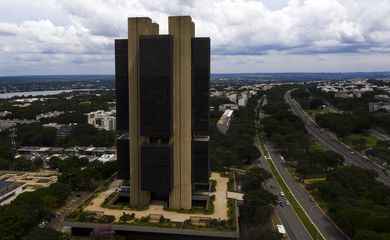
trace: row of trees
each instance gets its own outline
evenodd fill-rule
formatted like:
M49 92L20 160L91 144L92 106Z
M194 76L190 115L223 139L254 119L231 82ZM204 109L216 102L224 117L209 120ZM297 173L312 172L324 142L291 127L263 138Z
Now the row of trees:
M102 130L98 129L91 125L85 123L74 126L68 135L64 137L57 136L57 131L55 128L47 127L43 127L38 123L31 124L22 124L17 126L17 139L18 145L23 146L57 146L61 147L82 146L90 146L103 147L114 146L115 142L115 133L111 131ZM3 135L3 137L9 137Z
M318 148L313 148L314 143L313 139L309 136L301 119L288 111L288 106L283 99L284 94L287 89L284 87L277 87L268 91L267 95L269 102L263 109L268 116L262 120L262 126L267 138L270 139L284 157L286 161L290 166L295 167L297 173L299 173L302 180L304 180L308 174L325 174L341 165L343 161L343 157L335 152L329 151L324 151Z
M34 239L60 239L61 234L50 228L38 229L34 228L38 223L44 219L49 219L51 215L51 211L63 205L72 190L78 191L83 190L91 190L98 186L98 184L113 175L116 170L116 162L114 161L104 163L97 161L89 162L87 158L70 157L63 159L52 157L48 163L51 168L56 169L60 172L59 182L51 185L49 187L39 189L33 192L24 193L18 196L11 204L0 207L0 239L19 239L23 236L23 240Z
M6 240L19 239L29 232L44 219L50 219L51 211L52 210L64 204L70 193L69 188L65 185L61 183L55 183L46 188L42 188L32 192L26 192L21 194L11 203L0 207L0 239L8 239ZM23 238L27 240L32 238Z
M370 239L381 240L390 239L390 188L381 183L376 180L376 173L354 166L338 168L329 174L326 181L316 184L320 194L321 199L326 202L329 214L338 226L347 234L354 239L359 240L372 240Z
M323 128L329 129L335 132L338 136L342 137L350 134L363 132L366 130L370 129L372 124L369 118L350 113L328 113L324 114L319 114L315 116L315 121L316 119L317 124Z
M48 164L52 169L57 169L61 174L58 181L69 185L72 190L80 191L81 190L91 190L98 186L100 182L107 179L111 176L116 172L116 161L111 161L103 163L99 161L95 161L91 162L86 158L79 158L74 156L63 159L56 157L50 158Z
M213 111L217 113L211 114L210 125L210 154L212 170L220 170L225 167L236 166L236 167L250 163L260 157L260 152L253 144L253 139L256 133L254 123L254 110L257 104L258 96L253 96L249 101L246 107L240 107L239 111L234 111L231 125L226 135L225 135L218 131L216 124L222 112ZM211 105L218 109L218 104L223 103L222 99L217 99L211 98Z
M243 192L245 192L244 201L243 205L240 208L240 220L244 222L245 227L244 232L247 232L247 236L248 240L266 239L271 240L277 240L282 239L282 236L277 232L270 230L267 225L269 222L274 210L273 206L277 204L277 197L262 187L265 181L271 178L271 174L262 168L257 166L257 165L247 170L246 174L240 178Z

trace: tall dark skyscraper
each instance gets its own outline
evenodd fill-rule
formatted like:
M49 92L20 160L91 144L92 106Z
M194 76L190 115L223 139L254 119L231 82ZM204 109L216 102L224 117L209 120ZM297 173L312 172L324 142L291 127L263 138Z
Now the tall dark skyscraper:
M130 180L130 205L140 207L147 206L151 200L162 200L168 202L170 208L187 209L192 208L192 190L201 185L208 185L209 173L209 99L210 77L210 38L195 38L195 26L190 16L175 16L169 18L169 35L159 35L159 26L148 18L128 18L128 39L115 39L115 60L117 111L117 129L127 133L117 139L118 171L118 178Z

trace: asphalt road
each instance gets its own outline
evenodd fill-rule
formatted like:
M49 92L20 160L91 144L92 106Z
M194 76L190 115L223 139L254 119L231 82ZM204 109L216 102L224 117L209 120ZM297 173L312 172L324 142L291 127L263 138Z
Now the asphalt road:
M310 240L312 239L310 235L307 231L303 224L295 213L291 206L284 206L276 205L275 210L284 227L288 235L288 239L295 240ZM278 196L280 202L285 203L285 197L280 196L281 189L279 187L274 177L270 178L265 184L265 188L269 191ZM261 156L260 161L260 166L265 169L271 173L271 170L269 166L263 156Z
M65 216L77 206L87 199L91 192L81 192L79 197L72 195L67 201L65 205L56 211L56 217L52 219L51 220L48 224L48 226L52 227L58 231L60 231L64 224L63 224Z
M390 136L386 134L379 130L375 129L371 129L370 132L370 134L383 141L385 141L390 140Z
M273 147L270 143L266 142L267 149L273 161L281 176L284 180L297 200L305 211L311 220L324 237L327 240L339 240L348 239L346 236L337 226L319 207L315 201L311 201L311 197L302 184L297 181L291 176L286 168L280 155Z
M378 175L377 180L383 183L390 187L390 175L384 168L362 156L361 154L351 149L339 141L331 134L327 131L321 129L312 119L307 116L296 101L292 99L290 93L291 90L286 92L285 97L286 102L289 104L294 114L300 117L304 122L309 132L320 145L325 149L334 151L344 156L346 166L347 165L354 165L358 166L375 171Z

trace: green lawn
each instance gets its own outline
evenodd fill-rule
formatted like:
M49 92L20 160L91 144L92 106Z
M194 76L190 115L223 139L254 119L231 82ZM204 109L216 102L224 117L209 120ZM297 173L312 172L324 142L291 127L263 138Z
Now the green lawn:
M375 137L369 134L361 133L357 134L351 134L347 136L343 137L340 138L340 140L353 149L358 151L360 152L365 149L368 148L374 148L379 140Z
M312 109L304 110L308 116L312 118L314 120L316 115L319 114L323 114L331 112L328 108L324 108L326 109Z
M311 143L310 143L308 151L312 153L317 152L324 152L324 149L316 142L312 140L311 139Z

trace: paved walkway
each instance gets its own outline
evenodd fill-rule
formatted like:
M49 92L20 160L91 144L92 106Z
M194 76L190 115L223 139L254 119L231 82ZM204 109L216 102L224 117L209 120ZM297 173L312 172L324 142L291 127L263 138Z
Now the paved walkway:
M130 214L134 213L136 218L146 217L151 214L161 214L165 218L169 219L176 222L183 222L190 219L190 217L205 217L223 220L228 220L227 211L227 188L228 178L221 177L219 173L212 173L210 180L216 180L217 183L215 192L210 193L210 196L215 195L214 207L214 211L212 214L178 213L176 212L166 211L159 205L150 205L148 209L143 211L129 210L122 210L110 209L101 207L101 206L105 199L111 195L115 190L119 180L114 181L110 186L110 188L106 191L101 193L95 198L92 201L84 210L89 211L95 211L104 212L105 215L111 215L115 216L116 220L114 221L118 222L120 217L123 213Z

